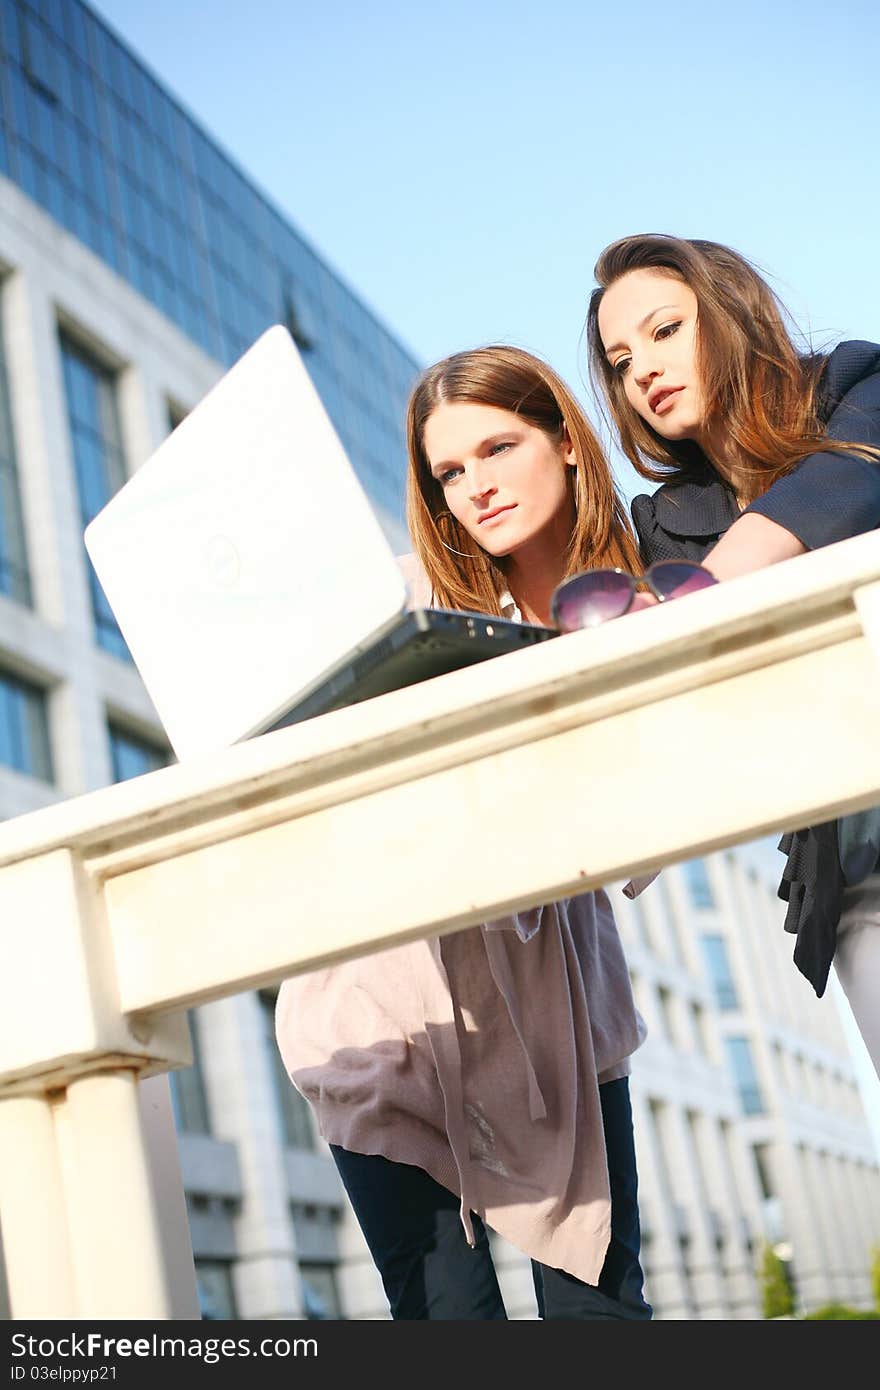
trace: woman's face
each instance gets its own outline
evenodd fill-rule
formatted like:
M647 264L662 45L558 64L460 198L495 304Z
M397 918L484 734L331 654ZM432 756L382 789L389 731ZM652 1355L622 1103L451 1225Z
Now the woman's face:
M482 404L442 402L429 417L424 430L424 448L432 474L440 482L448 509L483 550L496 557L511 555L537 538L557 540L561 549L569 539L573 518L571 495L566 483L566 465L574 462L574 453L567 439L557 444L541 430L506 410Z
M605 353L612 370L621 378L627 401L657 434L668 440L700 439L705 417L705 399L697 363L697 301L694 292L678 278L661 271L639 269L625 274L604 292L598 311L598 327Z

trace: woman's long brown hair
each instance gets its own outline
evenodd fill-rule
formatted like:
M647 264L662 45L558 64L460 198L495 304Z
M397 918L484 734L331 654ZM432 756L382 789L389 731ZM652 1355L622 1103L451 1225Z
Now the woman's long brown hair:
M433 589L434 602L440 606L501 615L500 596L507 588L504 557L496 559L481 549L448 510L440 482L432 475L423 444L427 420L440 404L458 402L486 405L510 411L560 444L567 437L574 449L576 467L566 467L575 518L566 558L566 575L590 568L620 566L635 574L641 572L637 545L605 455L579 404L559 376L543 361L516 347L494 345L454 354L424 372L410 396L407 419L409 462L407 486L407 520L414 547Z
M626 398L622 378L615 373L606 358L598 327L598 313L604 292L622 276L637 269L674 276L690 287L698 303L697 334L698 367L707 403L706 425L721 424L740 453L749 501L757 498L807 454L816 451L847 451L877 461L880 456L872 447L828 439L817 415L817 390L826 359L821 353L799 354L787 329L785 310L765 280L742 255L723 245L707 240L689 240L661 234L629 236L609 245L599 256L594 273L598 286L590 296L586 327L591 377L604 396L624 452L640 475L655 482L683 482L705 467L704 456L693 441L666 441L635 411Z

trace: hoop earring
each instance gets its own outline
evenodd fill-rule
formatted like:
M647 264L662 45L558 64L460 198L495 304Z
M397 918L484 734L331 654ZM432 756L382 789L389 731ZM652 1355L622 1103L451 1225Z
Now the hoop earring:
M468 559L474 561L481 559L482 555L469 554L456 549L445 542L439 534L438 528L438 538L442 546L452 553ZM447 510L437 514L434 521L439 524L440 520L446 517L453 519L451 511Z
M470 560L474 560L478 557L457 550L449 545L440 538L438 537L440 544L450 552L457 555L461 556Z

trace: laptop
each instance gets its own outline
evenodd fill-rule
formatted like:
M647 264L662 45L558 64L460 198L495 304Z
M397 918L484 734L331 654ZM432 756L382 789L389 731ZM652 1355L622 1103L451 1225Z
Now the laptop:
M260 337L91 521L84 532L86 548L107 599L178 760L203 755L259 734L553 637L552 629L475 614L408 606L407 585L400 567L287 330L276 324Z

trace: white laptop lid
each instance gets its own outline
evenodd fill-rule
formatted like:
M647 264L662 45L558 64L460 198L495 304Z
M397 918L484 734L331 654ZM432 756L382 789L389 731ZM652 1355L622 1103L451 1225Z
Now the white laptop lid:
M406 585L395 558L287 330L278 325L265 332L151 456L85 529L86 547L121 630L179 759L226 747L273 722L297 694L384 629L406 607Z

